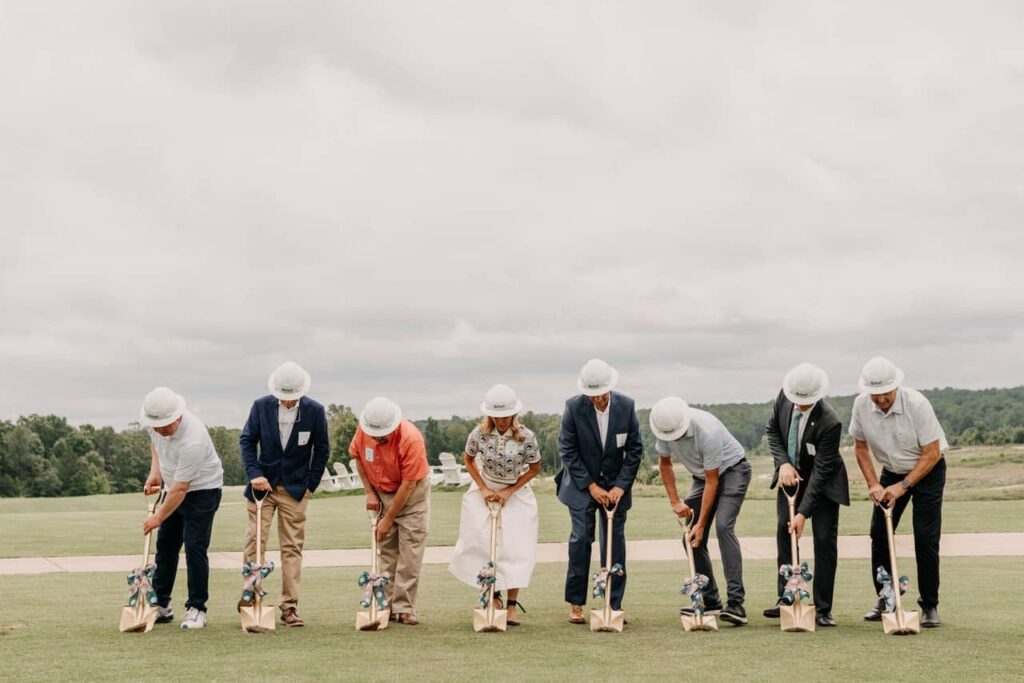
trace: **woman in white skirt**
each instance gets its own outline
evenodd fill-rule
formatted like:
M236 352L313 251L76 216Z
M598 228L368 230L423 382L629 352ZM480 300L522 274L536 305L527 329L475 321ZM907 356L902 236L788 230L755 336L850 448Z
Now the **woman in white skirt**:
M541 456L536 438L532 432L519 424L517 417L523 406L509 386L499 384L489 389L481 406L484 418L468 437L465 452L465 466L473 481L462 502L459 536L448 571L466 584L477 586L477 576L490 559L490 518L487 503L495 500L502 505L496 556L495 607L507 609L507 625L518 626L517 613L519 590L528 586L535 565L538 521L537 503L529 483L541 469ZM507 590L507 603L503 604L498 591Z

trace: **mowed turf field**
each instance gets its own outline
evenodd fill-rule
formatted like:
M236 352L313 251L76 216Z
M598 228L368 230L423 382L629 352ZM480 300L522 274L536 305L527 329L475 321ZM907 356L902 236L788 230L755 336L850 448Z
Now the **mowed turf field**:
M356 568L306 570L301 605L307 627L257 635L243 635L233 606L240 584L236 572L213 572L209 628L183 632L176 624L159 626L150 635L120 634L116 627L125 595L123 576L116 574L0 576L0 678L9 681L266 681L271 680L416 681L583 681L650 680L673 681L840 681L925 680L1020 681L1024 664L1019 558L954 558L943 561L942 626L911 637L884 636L881 624L862 622L860 616L873 600L866 561L846 560L840 562L835 611L840 627L801 634L780 633L777 622L761 618L759 610L772 602L775 567L768 561L746 562L745 571L751 624L741 628L724 625L718 633L683 633L677 614L683 562L631 563L625 607L630 622L623 634L591 633L587 626L568 625L562 595L564 565L539 564L530 588L521 596L529 612L523 616L524 625L503 634L476 634L471 629L476 590L454 580L441 566L426 567L419 597L420 626L393 625L383 633L358 633L353 626L359 595ZM181 573L174 606L180 611L185 576ZM276 572L268 586L274 596L280 588ZM914 581L913 562L905 564Z

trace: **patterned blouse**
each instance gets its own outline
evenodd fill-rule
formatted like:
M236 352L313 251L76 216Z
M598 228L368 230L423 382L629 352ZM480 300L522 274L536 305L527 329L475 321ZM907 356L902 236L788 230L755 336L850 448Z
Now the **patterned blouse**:
M540 462L541 456L535 435L524 427L520 428L527 438L523 441L516 441L507 431L503 436L493 432L489 434L482 433L478 425L469 435L465 450L467 456L480 458L476 463L482 474L488 479L497 483L512 484L527 470L530 464Z

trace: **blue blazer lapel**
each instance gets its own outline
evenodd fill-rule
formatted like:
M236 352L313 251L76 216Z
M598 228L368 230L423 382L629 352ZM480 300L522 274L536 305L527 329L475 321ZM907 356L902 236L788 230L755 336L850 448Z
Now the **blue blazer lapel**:
M594 452L600 454L603 450L601 444L600 433L596 416L596 412L588 397L582 394L581 398L580 409L582 411L584 420L590 428L593 444Z
M269 435L269 440L272 448L280 449L280 431L277 413L279 402L271 396L271 401L268 401L265 405L264 417Z

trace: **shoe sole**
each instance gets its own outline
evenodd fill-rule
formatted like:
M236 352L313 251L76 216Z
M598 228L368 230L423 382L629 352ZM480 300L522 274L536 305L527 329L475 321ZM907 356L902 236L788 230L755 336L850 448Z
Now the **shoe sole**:
M766 618L771 619L779 619L781 614L777 613L772 614L774 613L763 612L763 616Z
M747 625L748 619L737 615L725 612L721 612L718 616L720 620L739 626Z
M877 616L878 617L872 616L870 617L866 616L862 619L865 621L870 622L878 622L882 621L882 619L881 615Z

